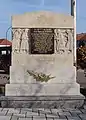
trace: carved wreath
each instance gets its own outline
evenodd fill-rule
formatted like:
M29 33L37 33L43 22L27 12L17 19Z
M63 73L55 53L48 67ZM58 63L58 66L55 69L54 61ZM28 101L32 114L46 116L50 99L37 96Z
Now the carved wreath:
M36 81L47 82L49 82L47 81L56 77L49 77L52 75L47 75L43 73L38 73L33 71L27 70L27 71L30 75L31 77L32 75L35 80L36 78Z

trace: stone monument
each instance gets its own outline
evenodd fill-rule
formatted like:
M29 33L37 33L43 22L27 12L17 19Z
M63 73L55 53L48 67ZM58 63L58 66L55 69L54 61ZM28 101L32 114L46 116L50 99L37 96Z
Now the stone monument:
M74 65L74 24L73 17L69 15L59 14L47 11L42 11L38 12L34 12L26 13L22 15L18 15L12 16L12 34L13 32L12 41L12 65L10 69L10 84L6 84L5 91L5 95L7 98L12 100L17 99L24 100L23 103L27 98L29 101L27 106L30 107L38 107L50 107L50 105L54 107L58 107L61 98L61 100L71 99L72 102L69 102L71 105L75 105L75 101L78 106L82 105L80 104L80 98L81 100L81 104L83 101L83 97L80 93L80 87L78 83L76 83L76 69ZM34 100L33 105L31 106L31 101ZM73 99L77 99L77 101L72 100ZM41 101L38 104L37 101ZM11 105L14 103L10 103ZM65 106L64 103L63 106Z

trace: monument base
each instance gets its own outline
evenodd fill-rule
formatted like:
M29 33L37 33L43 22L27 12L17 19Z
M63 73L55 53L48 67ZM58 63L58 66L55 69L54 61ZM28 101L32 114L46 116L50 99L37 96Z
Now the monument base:
M3 96L0 98L1 100L1 106L3 107L10 108L8 107L15 108L62 108L60 109L65 108L79 108L83 106L84 102L84 96L80 95L62 95L58 96L30 96L24 97L26 96L19 97L18 95L17 97L9 96L11 97L7 96Z
M41 83L32 83L28 84L6 84L5 90L6 89L5 95L8 96L51 96L56 95L54 96L63 95L80 95L80 88L79 84L75 83L68 83L70 84L66 83L68 84L64 83L51 83L53 84L49 83L43 83L45 84Z
M75 83L65 84L55 83L51 84L47 83L45 84L39 83L33 84L34 83L30 84L6 84L6 91L5 95L7 96L1 97L1 101L2 101L1 103L2 107L14 107L19 108L23 107L30 108L78 108L82 106L84 102L84 96L80 94L79 84Z

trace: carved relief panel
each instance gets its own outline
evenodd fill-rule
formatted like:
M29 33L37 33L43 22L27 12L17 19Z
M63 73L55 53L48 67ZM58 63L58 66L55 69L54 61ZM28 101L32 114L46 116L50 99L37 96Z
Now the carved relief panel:
M66 52L66 53L70 54L73 50L73 45L74 39L73 41L74 37L73 34L74 34L72 29L62 29L40 28L33 28L29 29L25 28L26 29L15 28L17 29L13 29L13 51L16 52L23 52L33 54L53 54L55 52L57 54L62 54Z
M71 53L73 50L73 40L74 42L73 38L74 40L74 35L72 34L74 34L72 29L54 29L55 37L54 35L55 43L55 51L59 54L61 54L65 52L67 53Z
M13 51L16 52L29 52L29 47L30 37L29 39L30 33L30 29L22 29L16 28L15 30L14 28L12 32L13 36Z

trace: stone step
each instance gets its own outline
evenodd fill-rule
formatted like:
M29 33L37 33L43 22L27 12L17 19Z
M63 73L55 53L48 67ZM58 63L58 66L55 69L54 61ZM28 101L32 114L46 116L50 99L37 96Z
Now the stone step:
M58 96L52 95L54 96L25 96L27 97L23 96L19 97L20 96L4 96L0 97L1 105L3 107L7 107L22 108L67 108L65 107L70 108L78 108L82 107L82 106L84 103L84 98L85 100L84 96L80 95L65 95L61 96L63 95Z

